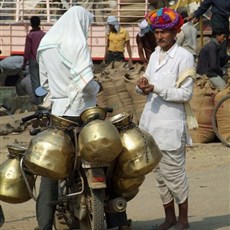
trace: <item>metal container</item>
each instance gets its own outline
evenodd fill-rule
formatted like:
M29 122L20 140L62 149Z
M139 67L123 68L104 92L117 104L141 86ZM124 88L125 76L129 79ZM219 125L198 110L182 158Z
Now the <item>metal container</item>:
M119 194L131 192L131 191L135 190L141 186L145 179L145 176L139 176L141 177L131 178L127 178L113 177L112 181L114 190Z
M108 163L113 161L121 152L123 147L120 138L119 133L115 126L111 122L103 120L96 119L88 123L80 132L78 140L79 146L79 150L80 154L84 160L95 163Z
M122 178L134 178L142 176L147 174L153 170L158 164L162 158L162 154L155 142L153 138L150 134L136 126L132 121L132 115L125 113L121 113L111 118L110 121L116 126L119 131L121 140L123 147L122 153L118 156L115 171L115 176Z
M3 162L0 166L0 200L4 201L5 202L14 204L17 203L22 203L28 201L31 197L27 188L20 166L20 161L24 154L26 150L26 148L20 146L14 145L9 145L8 148L9 153L8 158L7 160ZM30 187L34 187L35 179L33 175L27 172L25 174Z
M69 131L78 125L72 121L52 115L50 119L51 123L50 127L46 130L38 134L33 138L31 140L27 151L26 152L24 159L25 164L32 173L54 179L63 179L69 176L70 170L74 161L75 151L74 145L69 135Z

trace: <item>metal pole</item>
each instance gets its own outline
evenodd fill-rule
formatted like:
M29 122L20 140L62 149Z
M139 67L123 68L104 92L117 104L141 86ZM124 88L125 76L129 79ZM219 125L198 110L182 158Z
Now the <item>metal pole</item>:
M201 15L200 20L200 46L202 49L203 45L203 20ZM200 5L202 2L202 0L200 0Z

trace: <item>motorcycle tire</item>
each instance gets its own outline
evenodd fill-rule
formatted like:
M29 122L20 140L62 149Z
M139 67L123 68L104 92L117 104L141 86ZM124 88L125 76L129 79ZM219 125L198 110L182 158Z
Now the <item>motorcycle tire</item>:
M104 228L104 204L105 194L105 190L104 188L98 189L93 189L86 186L83 195L85 199L86 215L81 221L80 219L80 229L83 230L103 230Z

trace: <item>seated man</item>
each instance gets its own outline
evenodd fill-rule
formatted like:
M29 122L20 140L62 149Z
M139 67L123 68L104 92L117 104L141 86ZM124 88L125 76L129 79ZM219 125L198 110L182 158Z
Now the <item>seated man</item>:
M222 69L221 62L219 53L220 51L220 45L226 40L226 36L225 31L224 31L220 29L220 30L213 31L212 39L207 44L203 46L198 57L197 69L197 73L201 75L206 75L215 87L219 88L223 88L227 85L223 77L225 73L226 72ZM228 60L226 59L224 64L226 64Z

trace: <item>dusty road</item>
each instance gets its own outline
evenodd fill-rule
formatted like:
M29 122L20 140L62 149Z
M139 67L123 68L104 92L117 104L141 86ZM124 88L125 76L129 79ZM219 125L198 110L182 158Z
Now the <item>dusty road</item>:
M220 143L211 143L209 144L196 144L192 147L187 148L187 169L190 185L189 208L189 212L190 230L230 230L230 148L224 146ZM154 225L163 222L164 214L160 199L155 187L155 182L154 175L150 173L141 187L138 195L133 200L128 203L128 215L133 221L133 230L150 230ZM37 225L35 215L35 202L31 200L24 203L15 205L1 202L5 213L5 217L6 221L1 230L33 230ZM18 143L23 145L27 145L30 139L27 130L20 134L12 134L5 136L0 136L0 163L6 160L7 150L5 146L9 143Z

